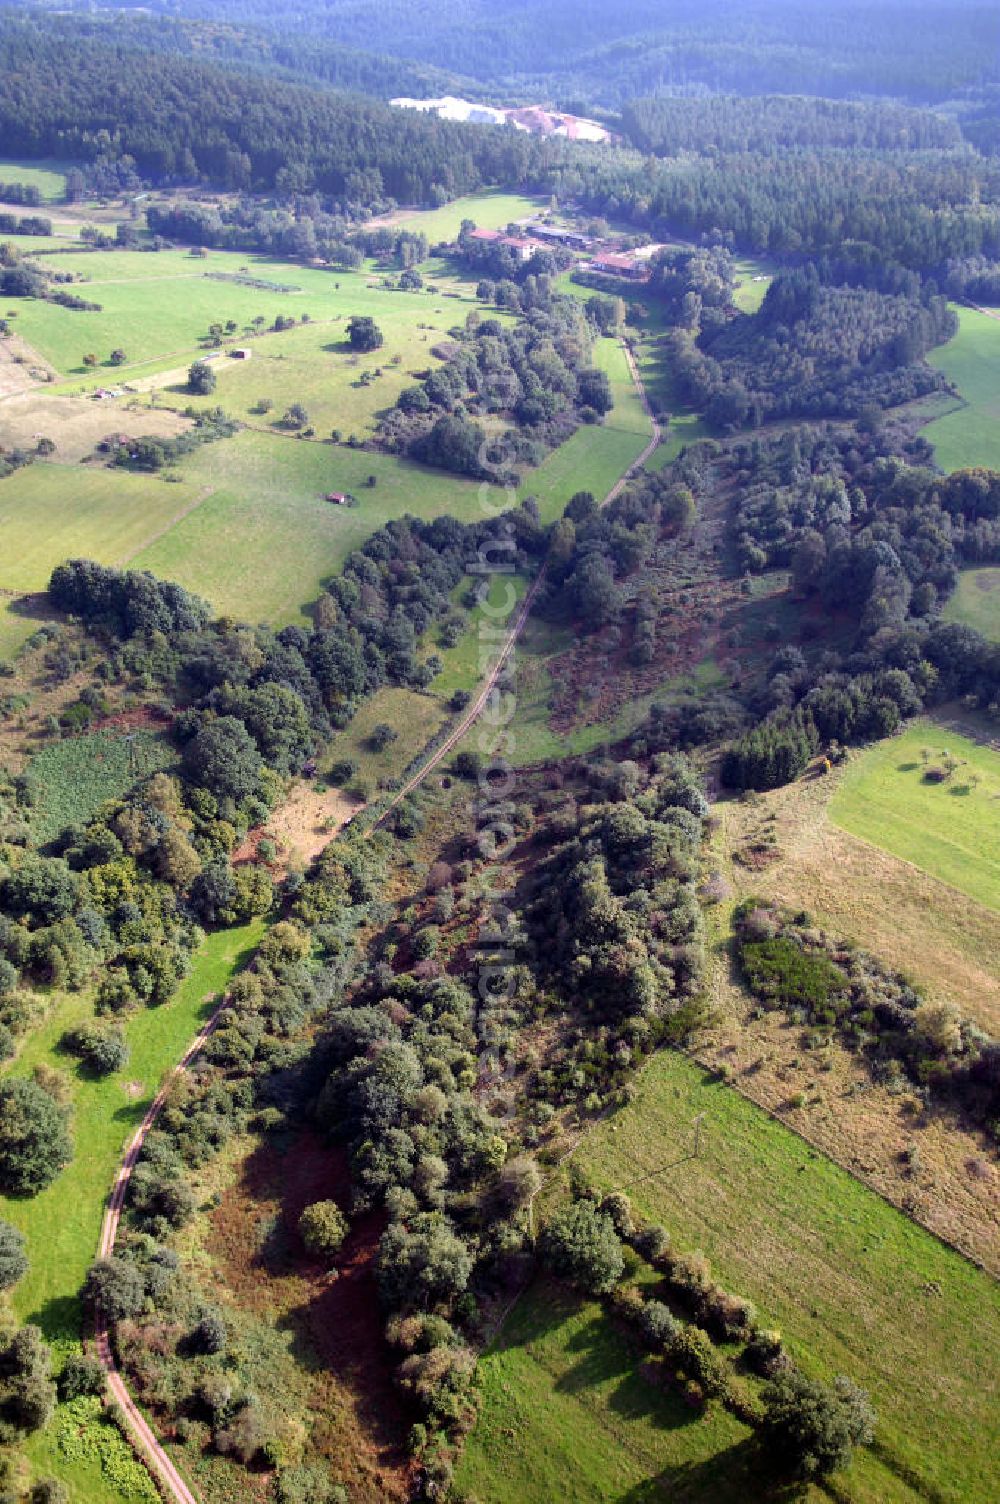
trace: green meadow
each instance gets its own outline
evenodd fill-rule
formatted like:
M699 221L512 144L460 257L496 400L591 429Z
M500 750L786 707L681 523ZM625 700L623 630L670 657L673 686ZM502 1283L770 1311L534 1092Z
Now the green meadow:
M27 1241L30 1270L12 1293L11 1303L19 1321L39 1324L60 1362L79 1345L81 1316L79 1293L86 1271L95 1256L105 1202L124 1149L141 1120L165 1073L179 1060L238 965L247 958L263 931L263 921L209 935L194 959L191 971L170 1003L137 1014L125 1025L131 1057L123 1072L100 1081L84 1077L57 1046L64 1032L92 1014L88 994L53 995L49 1013L25 1040L8 1072L27 1076L37 1064L57 1068L68 1074L72 1100L73 1161L48 1188L33 1198L0 1198L0 1215L21 1229ZM38 1473L57 1477L75 1489L74 1498L114 1504L150 1494L117 1489L102 1465L98 1433L91 1438L92 1445L64 1448L63 1427L56 1422L30 1437L25 1451ZM122 1462L117 1448L108 1453L115 1464Z
M409 212L402 211L391 219L395 227L425 234L431 244L456 238L464 219L472 219L479 228L505 228L507 224L542 212L547 206L547 200L523 195L500 192L487 192L458 199L437 209Z
M206 597L218 611L245 619L283 623L302 618L327 578L372 531L404 513L428 518L447 513L468 519L478 516L477 484L389 456L247 430L228 440L202 447L184 460L178 482L118 469L36 464L14 473L0 486L0 591L10 593L0 597L0 652L13 652L38 624L34 617L18 614L16 595L44 590L53 566L69 557L89 557L104 563L151 569ZM357 495L358 507L339 507L323 499L334 489Z
M953 339L928 355L928 362L942 371L956 386L964 404L960 408L935 419L926 426L924 434L934 446L937 463L946 471L971 466L1000 467L1000 318L987 312L961 307L956 309L960 329Z
M455 1483L484 1504L591 1504L612 1500L633 1504L670 1499L682 1504L713 1504L724 1499L760 1500L749 1465L748 1429L716 1404L702 1416L695 1415L677 1394L652 1385L638 1372L643 1357L594 1301L582 1301L558 1287L536 1283L521 1297L479 1366L482 1406L458 1468Z
M407 514L429 519L446 513L467 521L479 515L477 484L390 456L247 430L231 439L204 446L184 461L183 472L189 485L204 488L207 496L195 509L134 559L135 565L172 579L205 596L219 611L249 620L282 624L300 618L349 552L390 519ZM349 492L359 500L356 507L341 507L323 499L329 491Z
M199 489L185 483L168 484L159 478L131 474L123 470L94 469L39 462L17 471L0 484L0 656L12 654L38 626L37 614L23 614L17 597L45 590L53 566L70 557L88 557L106 564L124 564L199 499Z
M753 1300L765 1325L779 1327L792 1354L808 1371L826 1377L844 1372L869 1390L879 1415L875 1449L860 1456L837 1484L837 1499L880 1501L894 1499L964 1504L992 1497L994 1466L991 1372L1000 1332L1000 1293L995 1282L724 1083L671 1050L657 1054L642 1073L635 1102L585 1136L574 1162L602 1188L626 1191L641 1214L664 1224L678 1249L704 1251L722 1285ZM704 1113L699 1155L694 1154L694 1119Z
M844 829L909 862L996 911L1000 909L1000 824L995 813L1000 792L1000 753L924 719L900 735L878 743L854 756L829 806L829 818ZM927 768L944 767L948 754L959 764L944 783L927 780Z
M946 604L942 614L945 620L959 622L978 631L988 640L1000 642L1000 568L993 566L966 568L959 573L956 589Z
M43 160L30 162L7 158L0 160L0 182L15 182L38 188L45 203L61 201L65 197L67 164ZM30 214L30 208L24 211Z
M46 257L47 268L73 272L85 279L72 287L77 295L100 305L100 311L72 309L38 299L19 302L18 333L66 376L84 377L91 388L101 383L102 371L85 367L82 359L90 352L105 363L113 349L124 349L127 363L102 376L119 384L148 363L173 359L176 365L197 355L212 323L234 322L238 338L260 317L268 327L280 315L301 321L304 315L320 324L343 323L353 314L369 314L384 322L434 320L434 293L403 294L368 285L372 275L364 270L336 273L234 252L212 251L200 258L179 251L65 252ZM242 276L273 286L253 287L235 279ZM442 331L457 318L438 315L438 326ZM378 359L387 361L393 352L390 340ZM327 343L345 340L342 327Z

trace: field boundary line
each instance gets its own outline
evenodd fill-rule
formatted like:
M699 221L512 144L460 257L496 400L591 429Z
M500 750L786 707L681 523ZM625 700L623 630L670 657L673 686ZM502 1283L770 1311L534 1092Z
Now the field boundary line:
M117 561L114 567L123 568L147 549L151 547L197 509L214 494L217 488L213 485L205 485L199 494L138 546Z

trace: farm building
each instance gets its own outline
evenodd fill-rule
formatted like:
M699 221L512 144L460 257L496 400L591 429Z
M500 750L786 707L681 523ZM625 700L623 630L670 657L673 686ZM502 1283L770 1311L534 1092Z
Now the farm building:
M645 280L650 274L650 268L633 255L622 253L607 253L595 257L592 263L593 269L597 272L633 280Z
M544 248L541 241L529 237L513 236L496 230L477 228L469 233L469 239L481 243L501 245L512 251L516 258L523 262L528 261L534 252Z
M533 237L547 244L556 244L563 245L570 249L582 251L591 249L593 244L591 237L578 232L552 226L530 223L525 227Z
M517 259L522 262L528 261L537 249L541 248L540 243L532 239L523 237L503 236L502 243L507 249L511 250Z

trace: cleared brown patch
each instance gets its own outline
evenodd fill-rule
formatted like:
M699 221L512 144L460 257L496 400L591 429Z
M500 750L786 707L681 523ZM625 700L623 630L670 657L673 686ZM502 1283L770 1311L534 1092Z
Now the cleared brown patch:
M15 333L0 340L0 399L5 405L9 399L34 390L42 382L56 378L53 368L25 341Z
M135 439L140 437L171 438L191 427L191 421L168 409L133 408L120 401L99 401L87 397L53 395L37 385L8 397L0 406L0 446L32 449L41 437L47 437L57 445L53 460L64 463L74 463L92 454L100 441L113 433ZM109 385L115 385L115 372L106 376Z
M279 865L284 868L292 861L297 860L307 865L320 853L357 810L359 806L338 789L318 789L314 783L300 782L293 787L287 799L272 814L262 834L275 840L279 847Z
M237 1304L262 1319L294 1330L297 1361L311 1373L311 1445L334 1463L353 1500L402 1500L408 1496L411 1468L404 1446L409 1421L392 1382L390 1354L384 1342L373 1263L385 1221L382 1212L356 1217L336 1263L336 1275L304 1254L296 1229L303 1208L316 1200L332 1198L347 1208L350 1185L345 1153L327 1148L316 1135L305 1133L284 1153L265 1144L245 1158L238 1183L227 1188L210 1220L205 1246ZM262 1251L259 1247L261 1223L272 1224Z

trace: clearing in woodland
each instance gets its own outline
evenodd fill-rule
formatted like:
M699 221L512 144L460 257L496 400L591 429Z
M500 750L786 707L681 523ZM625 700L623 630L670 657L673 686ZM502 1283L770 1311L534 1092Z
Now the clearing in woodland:
M959 319L959 332L944 345L928 354L928 362L943 372L955 385L963 401L962 407L933 420L924 430L925 437L934 445L936 462L946 471L973 466L1000 468L1000 312L960 307L955 309Z
M985 566L965 569L959 573L956 589L946 604L943 612L944 620L960 622L978 631L990 641L1000 642L1000 567Z

